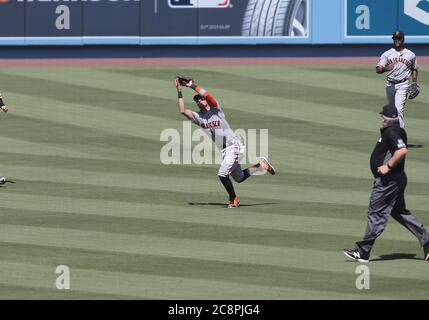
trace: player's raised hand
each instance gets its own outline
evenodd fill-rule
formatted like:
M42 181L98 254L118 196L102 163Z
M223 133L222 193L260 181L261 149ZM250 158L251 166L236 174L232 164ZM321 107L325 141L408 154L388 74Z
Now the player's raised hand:
M174 82L175 82L175 86L177 90L180 90L181 88L181 84L180 86L179 80L177 77Z
M186 87L191 87L193 84L194 83L192 79L189 79L191 80L186 83Z
M182 86L191 87L194 83L192 78L186 77L182 77L178 76L177 78L179 82L180 85Z
M8 106L7 105L3 105L2 107L1 105L1 110L6 113L7 111L8 113Z

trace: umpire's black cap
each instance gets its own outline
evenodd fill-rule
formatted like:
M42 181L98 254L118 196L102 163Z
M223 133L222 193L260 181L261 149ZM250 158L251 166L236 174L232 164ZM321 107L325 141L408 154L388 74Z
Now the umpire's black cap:
M401 31L398 30L396 31L392 34L392 38L393 40L398 39L404 39L404 33Z
M393 106L389 104L383 106L382 112L379 114L389 118L397 118L398 116L398 112L395 106Z

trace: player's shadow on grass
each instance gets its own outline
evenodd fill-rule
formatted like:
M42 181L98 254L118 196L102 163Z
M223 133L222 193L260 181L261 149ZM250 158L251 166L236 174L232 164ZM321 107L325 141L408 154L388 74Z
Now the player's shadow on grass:
M422 260L418 258L417 259L416 254L402 253L393 253L391 254L381 255L377 258L375 259L371 259L370 262L380 261L399 260Z
M208 202L210 203L196 202L190 202L187 204L194 206L216 206L225 207L228 205L224 203L216 203ZM279 204L275 202L269 202L267 203L263 203L245 204L240 204L240 207L246 207L255 206L268 205Z
M0 185L0 188L2 188L6 186L6 184L10 183L15 184L16 182L12 180L7 180L4 184Z

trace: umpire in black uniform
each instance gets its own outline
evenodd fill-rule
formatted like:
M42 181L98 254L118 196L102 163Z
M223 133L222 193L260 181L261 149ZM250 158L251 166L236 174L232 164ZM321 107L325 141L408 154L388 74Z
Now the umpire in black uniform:
M381 135L372 153L370 160L371 170L375 178L368 211L368 220L365 234L363 240L356 242L358 249L346 249L343 251L346 256L354 260L361 262L368 262L371 250L377 237L383 232L387 223L389 216L391 216L411 232L419 241L424 250L424 260L429 262L429 234L418 219L409 211L406 208L404 193L407 183L407 177L404 171L405 162L405 158L408 151L407 146L407 136L405 130L400 127L397 110L395 106L385 105L381 113L382 122Z

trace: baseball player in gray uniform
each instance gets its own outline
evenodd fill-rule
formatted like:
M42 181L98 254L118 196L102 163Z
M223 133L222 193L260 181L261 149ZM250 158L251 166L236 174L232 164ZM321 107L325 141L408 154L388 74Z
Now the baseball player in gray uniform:
M8 112L8 106L4 104L2 95L0 93L0 108L4 113ZM0 176L0 184L5 184L6 182L6 177L2 176Z
M387 77L386 92L388 103L395 106L398 111L400 126L404 128L404 107L407 97L407 93L409 86L409 77L412 76L413 83L417 83L418 69L418 65L416 55L410 50L404 47L404 33L400 31L395 31L392 36L393 42L393 48L390 49L382 54L378 63L376 66L376 73L380 74L386 72L387 72Z
M228 193L229 197L229 201L228 208L234 208L239 207L239 199L236 194L230 177L231 175L236 182L241 183L257 171L262 170L267 170L270 174L274 175L275 171L273 167L266 158L262 157L260 162L248 168L243 170L239 163L243 156L246 148L237 135L233 132L228 123L222 108L218 101L207 91L201 87L196 85L192 79L186 79L185 86L191 88L197 92L193 99L199 108L199 113L185 108L184 101L181 90L181 85L178 78L175 78L175 84L178 94L178 102L179 112L194 123L202 128L207 135L209 135L221 152L223 160L218 171L218 177Z

